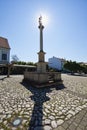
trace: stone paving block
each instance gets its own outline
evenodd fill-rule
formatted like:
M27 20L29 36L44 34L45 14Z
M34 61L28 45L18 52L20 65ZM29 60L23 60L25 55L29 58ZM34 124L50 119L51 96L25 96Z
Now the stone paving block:
M76 130L76 126L73 124L72 123L69 127L70 130Z
M87 112L85 115L86 119L87 117Z
M82 120L80 123L80 125L85 126L83 127L87 126L87 120L85 121Z
M59 128L53 129L56 130L66 130L61 126L57 127Z
M69 126L73 123L72 122L70 119L66 121Z
M68 123L65 121L62 126L66 129L67 128L69 127Z
M73 121L76 122L78 124L82 121L78 118L77 118Z
M57 124L58 126L62 124L64 121L63 119L59 119L57 122Z
M52 128L48 125L44 126L45 127L41 130L52 130Z
M78 126L81 130L85 130L85 127L83 125L79 124Z
M78 126L76 130L83 130L80 128Z

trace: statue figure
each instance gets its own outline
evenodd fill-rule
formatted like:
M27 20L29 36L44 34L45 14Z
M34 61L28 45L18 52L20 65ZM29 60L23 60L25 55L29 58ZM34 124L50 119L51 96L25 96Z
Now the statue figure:
M42 25L42 16L40 16L39 19L39 25Z

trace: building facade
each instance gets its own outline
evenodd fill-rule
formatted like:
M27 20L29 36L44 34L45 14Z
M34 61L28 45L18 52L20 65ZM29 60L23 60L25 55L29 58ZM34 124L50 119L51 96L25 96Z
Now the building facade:
M0 64L6 64L10 62L10 47L7 39L2 37L0 37Z
M56 69L60 71L63 69L63 66L65 62L65 59L59 58L53 56L53 57L48 59L48 66L51 68Z

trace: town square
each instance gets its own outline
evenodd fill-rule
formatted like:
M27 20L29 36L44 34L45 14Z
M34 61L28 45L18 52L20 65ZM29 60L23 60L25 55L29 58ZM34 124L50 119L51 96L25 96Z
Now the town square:
M75 76L68 75L66 74L62 74L63 84L55 87L53 86L45 88L37 89L39 88L34 88L30 86L26 86L28 85L26 83L22 83L23 77L22 75L13 75L9 78L6 78L6 76L0 76L0 129L3 130L30 130L86 130L87 128L87 77ZM20 120L21 121L17 124L16 120Z
M86 55L87 47L87 11L87 1L75 0L66 1L56 0L52 1L52 0L43 1L39 0L35 1L35 0L30 1L26 0L12 1L1 0L0 3L0 60L0 130L87 130L87 53Z

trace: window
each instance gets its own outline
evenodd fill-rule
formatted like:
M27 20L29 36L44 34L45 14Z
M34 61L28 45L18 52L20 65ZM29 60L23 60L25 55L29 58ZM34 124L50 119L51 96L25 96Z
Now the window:
M7 54L2 54L2 60L7 60Z

